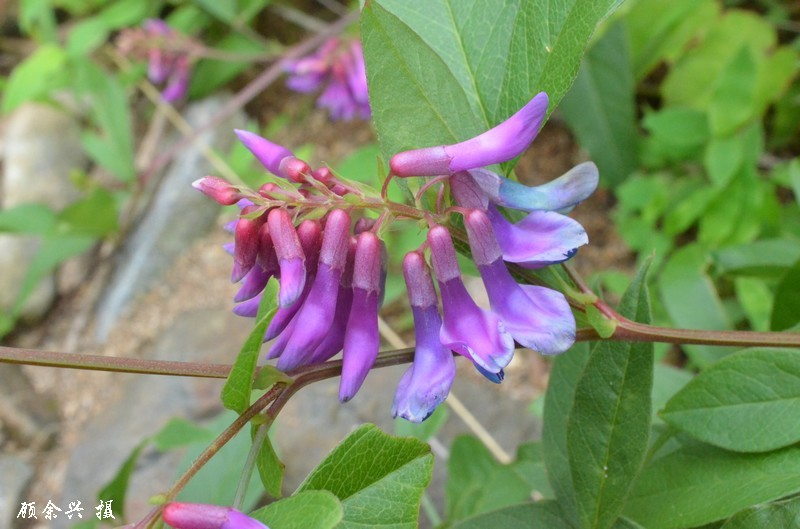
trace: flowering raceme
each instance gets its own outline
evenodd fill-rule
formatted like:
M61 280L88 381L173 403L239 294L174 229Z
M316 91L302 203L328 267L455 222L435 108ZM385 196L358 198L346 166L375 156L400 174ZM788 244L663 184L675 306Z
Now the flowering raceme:
M414 360L399 382L392 409L393 414L415 422L424 421L447 396L456 373L453 352L469 359L478 371L499 384L518 344L548 355L564 353L575 341L575 320L564 294L547 288L516 283L506 264L536 269L570 259L589 239L580 224L562 214L592 193L598 184L597 168L591 163L583 163L557 179L537 187L527 187L485 168L520 155L534 139L547 112L547 96L542 92L506 121L479 136L460 143L398 153L389 162L394 176L437 176L447 180L455 205L432 213L368 195L327 168L313 169L289 150L252 133L237 130L239 138L269 172L288 183L265 183L257 192L237 187L213 176L200 179L193 186L223 205L238 204L242 215L229 227L234 234L232 280L243 283L235 297L237 314L255 317L263 290L270 276L280 279L279 307L263 339L274 341L267 354L282 371L325 361L343 351L343 364L339 398L344 402L354 397L374 363L379 351L378 317L386 281L387 249L379 234L396 216L428 221L427 242L403 258L403 273L415 326L416 344ZM449 225L453 213L461 215L471 253L488 293L490 309L477 306L464 286ZM527 215L514 224L505 217L502 208L522 209Z
M284 66L288 74L287 86L296 92L309 93L324 88L317 101L317 106L328 109L332 120L350 120L354 118L369 119L371 113L369 104L365 63L361 43L357 40L346 41L335 37L327 40L312 54L296 60L286 62Z

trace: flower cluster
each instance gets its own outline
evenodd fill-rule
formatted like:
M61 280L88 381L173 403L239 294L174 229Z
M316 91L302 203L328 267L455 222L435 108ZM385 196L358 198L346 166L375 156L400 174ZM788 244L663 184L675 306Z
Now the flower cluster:
M166 505L163 510L162 515L165 522L175 529L269 529L266 525L252 518L233 508L207 504L198 504L173 502Z
M165 85L161 95L164 102L173 103L184 98L188 89L191 72L191 57L186 48L189 44L189 40L169 26L163 19L146 19L143 24L141 29L127 29L122 32L117 42L121 52L124 54L147 60L148 66L147 72L149 81L156 85Z
M484 168L520 155L535 137L547 111L548 97L542 92L504 123L466 142L398 153L389 161L393 176L435 176L447 181L455 204L443 211L428 212L369 196L340 179L327 168L313 169L285 148L249 132L236 131L243 143L271 173L297 186L266 184L255 193L210 176L197 181L194 186L222 204L238 204L242 214L230 227L234 234L232 280L243 284L235 297L237 315L255 316L267 281L274 276L280 279L279 307L266 332L265 341L275 339L268 353L282 370L325 361L343 350L343 366L339 397L343 402L356 395L379 351L378 315L386 279L387 256L379 227L396 215L426 220L429 227L425 244L404 256L402 268L415 326L416 343L414 361L398 383L392 413L415 422L424 421L447 396L455 375L454 352L467 358L491 381L500 382L517 344L548 355L564 352L575 342L575 320L563 294L545 287L517 284L505 263L513 263L525 268L538 268L570 259L589 239L580 224L562 214L592 193L598 184L597 168L591 163L581 164L558 179L537 187L527 187ZM490 309L480 308L469 295L462 280L449 222L451 213L460 213L472 256L488 293ZM516 223L508 221L501 208L523 210L528 214ZM380 212L378 219L352 216L371 208Z
M314 92L324 87L317 101L317 106L329 109L332 120L350 120L354 118L368 119L371 115L368 97L366 72L362 47L359 40L344 41L338 38L329 38L312 54L296 60L288 61L283 65L288 74L287 85L290 89L302 93Z

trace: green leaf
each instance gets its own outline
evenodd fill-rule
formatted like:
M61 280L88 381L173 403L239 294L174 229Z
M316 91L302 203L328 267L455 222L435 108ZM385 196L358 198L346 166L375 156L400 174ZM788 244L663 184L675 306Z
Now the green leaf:
M0 210L0 232L7 232L25 234L45 235L51 233L55 227L57 221L54 213L49 207L39 204L21 204L11 208Z
M795 498L786 500L747 508L737 513L722 525L721 529L793 529L800 526L800 499Z
M289 384L293 379L273 366L268 364L266 364L258 368L258 373L254 379L252 389L257 390L265 390L270 388L275 384L280 382Z
M726 138L721 138L715 137L707 144L703 160L705 168L713 184L717 187L723 188L727 185L740 168L744 162L743 149L743 144L744 138L740 133Z
M665 309L676 326L680 327L709 330L725 330L731 328L714 285L706 273L708 263L706 251L700 245L692 244L677 250L666 263L658 281L660 295ZM702 367L706 367L731 352L731 348L691 345L685 345L684 348L692 361Z
M697 526L729 517L738 511L754 504L773 500L800 491L800 447L794 446L775 451L757 454L741 454L721 449L679 436L663 448L660 455L645 467L637 480L626 505L625 514L648 529L676 529Z
M800 321L800 260L793 267L788 270L777 286L770 326L772 330L779 331L785 330L792 327Z
M651 343L602 341L595 345L576 383L574 402L567 419L567 452L581 527L610 528L621 513L625 498L643 461L649 438L653 368L653 347ZM650 323L650 306L645 277L650 263L646 263L639 271L621 300L619 313L629 319L643 323Z
M271 278L262 295L257 314L255 327L243 345L222 390L221 398L224 406L241 414L250 406L250 399L253 386L253 378L260 350L266 330L277 309L277 296L279 285L275 279Z
M554 501L543 501L535 503L511 506L478 515L461 521L451 526L451 529L572 529L572 525L562 518L559 505Z
M523 502L530 498L533 488L523 473L528 465L521 465L517 463L506 465L499 463L479 440L470 436L459 436L453 444L448 462L448 476L446 486L447 508L447 519L453 521Z
M634 84L626 35L622 23L617 23L611 27L584 57L574 84L561 103L560 110L581 145L586 148L599 169L602 180L609 187L616 186L638 167L638 133L634 105Z
M66 67L66 53L56 45L46 44L41 46L32 54L14 68L4 88L2 111L5 115L26 101L38 99L48 95L58 86L53 82L54 78L60 76Z
M693 379L693 375L688 371L663 364L657 363L655 366L654 373L652 399L652 414L654 420L658 419L658 413L674 395Z
M765 452L800 442L800 356L795 350L759 348L746 350L729 356L698 375L668 402L660 416L670 425L698 439L722 448L742 452Z
M662 93L667 107L688 107L698 109L708 109L726 67L743 46L747 46L755 56L762 56L775 44L776 38L774 30L767 21L753 13L735 9L729 9L711 26L705 37L680 58L663 82Z
M770 316L772 312L773 302L773 293L767 285L765 281L759 278L743 277L737 277L734 281L734 287L736 296L750 323L752 330L762 332L768 331L770 327Z
M344 518L338 527L345 529L364 527L389 526L399 529L416 527L422 494L431 477L433 461L429 446L413 438L396 438L383 433L376 426L368 424L358 428L336 447L316 469L312 471L297 491L328 490L337 496L344 506Z
M282 494L282 485L285 466L277 456L270 438L267 434L261 444L256 460L256 467L265 490L269 495L275 498L279 498ZM267 426L253 424L251 428L251 436L255 439L259 428Z
M539 3L507 0L488 10L477 0L372 0L362 11L362 33L374 121L385 159L404 149L462 141L496 125L518 110L539 91L547 91L552 109L556 106L576 75L582 53L597 24L617 2L610 0L591 2L557 0L550 3L546 14Z
M84 96L92 102L92 119L98 130L97 133L85 132L81 135L81 142L90 157L122 181L129 182L135 178L132 121L125 89L116 77L88 59L72 57L70 67L74 72L74 88L78 95Z
M112 501L113 509L117 516L124 517L125 498L129 482L135 468L139 457L143 449L147 443L147 439L136 446L109 483L104 486L98 493L97 499L105 502Z
M220 2L213 0L194 0L194 3L218 19L229 24L233 23L235 21L237 12L237 2L232 1Z
M60 221L65 224L70 233L90 235L99 238L109 235L118 230L118 214L116 202L113 196L108 190L98 187L85 197L67 206L58 216Z
M631 43L632 61L636 79L640 80L662 61L672 63L682 54L687 44L699 33L714 23L721 8L715 0L672 0L668 2L635 1L625 17L625 23L628 29Z
M756 107L755 93L757 77L757 69L756 60L747 45L743 45L726 66L716 81L716 86L711 99L709 110L709 120L712 132L716 136L725 136L731 134L753 117L758 109Z
M717 273L767 277L780 277L789 268L800 259L800 246L795 239L768 239L735 246L731 246L713 251L711 254Z
M241 431L233 439L223 446L217 454L206 463L179 494L176 501L222 505L229 505L233 503L237 488L240 482L251 444L250 434ZM183 458L178 466L177 476L184 472L209 445L206 441L194 443L187 448ZM252 508L263 494L257 477L252 475L241 509L246 511ZM236 413L225 411L217 416L208 427L210 434L215 438L236 419Z
M333 529L343 518L343 508L337 497L328 491L304 491L252 512L250 516L266 524L272 529Z
M173 418L153 437L153 441L156 448L161 451L166 451L181 447L195 443L210 443L214 438L214 434L206 428L201 427L191 422L181 418Z
M569 463L567 447L567 422L574 405L576 387L577 381L589 360L590 352L589 343L583 342L575 345L568 351L555 359L551 371L545 399L542 437L544 460L550 481L557 498L570 522L577 524L577 510L575 489Z

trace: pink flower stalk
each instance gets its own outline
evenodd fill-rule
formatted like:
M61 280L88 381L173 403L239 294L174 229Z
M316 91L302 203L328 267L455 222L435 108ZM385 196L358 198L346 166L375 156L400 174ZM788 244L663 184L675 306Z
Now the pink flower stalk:
M316 52L303 58L285 63L285 68L288 74L287 85L290 89L303 93L309 93L322 88L323 90L317 101L317 106L328 109L332 120L349 120L355 118L368 119L371 115L368 97L366 72L362 48L360 41L343 42L336 38L331 38L324 42Z
M266 525L233 508L206 504L199 504L172 502L163 507L162 516L165 522L175 529L269 529Z
M456 144L431 147L398 153L390 159L391 171L399 177L449 175L460 171L482 167L511 160L522 153L535 138L547 112L548 100L547 94L542 91L520 110L499 125L473 138Z

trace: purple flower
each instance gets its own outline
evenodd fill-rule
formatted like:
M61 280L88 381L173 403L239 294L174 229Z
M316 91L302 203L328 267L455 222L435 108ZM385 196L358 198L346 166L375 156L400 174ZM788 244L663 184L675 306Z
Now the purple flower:
M162 94L164 101L171 103L183 98L187 93L191 71L191 64L188 55L180 51L176 51L179 47L176 43L180 42L181 36L170 27L165 21L158 19L148 19L143 24L145 34L153 44L149 48L147 52L148 60L148 78L154 85L167 84Z
M245 196L233 185L221 178L211 176L207 176L193 182L191 186L200 191L220 204L228 206L235 204Z
M285 62L284 67L288 74L287 85L290 89L303 93L313 92L323 87L323 91L317 101L317 106L329 109L332 120L342 119L349 120L358 117L367 120L370 116L366 73L362 48L360 41L343 42L335 38L330 38L314 53L301 59Z
M259 250L259 230L264 221L263 216L255 219L250 219L246 217L241 217L236 225L234 236L235 247L234 248L234 265L231 279L234 283L240 281L252 268L255 265ZM248 206L243 210L243 214L248 214L250 210L255 211L256 206Z
M514 349L514 340L498 317L494 314L478 307L468 293L462 281L452 240L447 229L441 226L435 226L428 231L428 238L433 266L440 289L444 315L440 338L444 346L470 358L488 372L497 373L512 360Z
M517 263L525 268L536 268L564 261L574 256L578 248L588 243L588 237L584 229L577 221L552 211L533 211L517 223L509 222L493 203L501 199L499 192L489 195L480 184L488 181L498 183L501 177L485 170L478 169L456 173L450 177L451 190L458 204L463 207L485 210L490 220L505 261ZM574 170L555 181L535 188L530 188L513 183L540 195L539 205L559 206L568 207L580 201L593 191L597 184L596 171L583 173L585 178L574 178L579 173ZM547 185L559 183L572 182L567 186L574 193L567 193L564 187L550 187L550 192L542 190Z
M284 147L274 143L258 135L248 131L236 129L234 132L242 143L256 158L264 167L276 176L286 177L281 170L281 162L285 159L294 158L293 153Z
M358 236L354 264L352 283L353 298L346 330L343 351L343 364L339 395L339 399L344 402L350 400L362 385L378 354L380 343L378 328L378 319L379 299L383 288L384 244L372 231L365 231Z
M506 267L489 218L482 210L474 209L464 217L473 259L479 270L488 294L492 310L502 321L506 329L516 341L543 354L559 354L570 348L575 340L575 321L565 297L559 292L543 287L517 284Z
M295 303L303 291L306 280L305 258L301 244L289 212L282 208L274 208L269 213L267 221L271 237L280 268L280 277L279 306L288 307Z
M183 503L173 502L168 504L163 508L162 515L165 522L176 529L269 529L266 525L254 519L231 507L227 507L207 504Z
M350 216L346 211L336 209L329 213L323 233L321 250L315 279L307 297L289 325L284 330L273 345L270 354L271 358L280 355L277 367L283 371L287 371L307 363L316 348L323 340L331 325L338 295L340 279L345 267L347 255L350 225Z
M465 170L478 168L510 160L521 154L530 144L536 136L547 111L548 99L546 93L541 92L516 113L495 127L471 139L452 145L438 146L402 152L393 156L390 161L390 166L393 173L399 177L447 175Z
M417 252L410 252L404 257L403 268L409 302L413 313L416 344L413 364L405 371L398 385L392 407L392 413L394 417L400 416L412 422L421 422L431 415L435 409L448 395L454 379L456 370L454 359L450 350L443 346L439 339L442 322L437 306L437 299L430 273L422 255Z
M347 264L340 280L339 291L337 298L334 317L330 328L324 339L314 351L308 364L314 364L326 361L341 351L344 346L347 327L352 305L353 297L352 280L357 241L355 237L351 237L348 252Z

